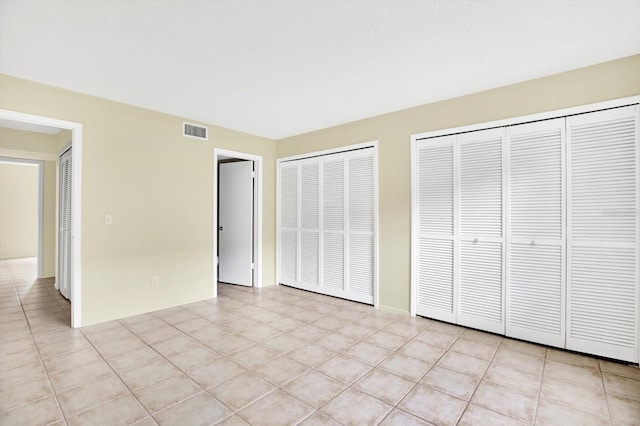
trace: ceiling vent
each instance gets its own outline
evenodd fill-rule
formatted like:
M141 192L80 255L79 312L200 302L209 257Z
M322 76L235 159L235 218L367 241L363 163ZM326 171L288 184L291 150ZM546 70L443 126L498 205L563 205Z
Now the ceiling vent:
M208 139L208 128L206 127L193 124L185 122L183 122L183 136L199 139L206 140Z

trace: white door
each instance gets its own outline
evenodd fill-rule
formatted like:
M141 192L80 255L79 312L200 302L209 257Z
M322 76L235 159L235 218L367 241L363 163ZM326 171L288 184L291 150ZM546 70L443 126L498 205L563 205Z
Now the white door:
M509 164L509 226L507 324L506 335L562 348L565 343L565 240L564 175L565 119L561 118L508 127L507 133Z
M456 322L457 298L455 294L454 279L455 238L454 229L454 190L455 186L454 173L454 152L455 136L447 136L433 140L424 141L417 147L417 203L417 246L418 253L416 299L416 314L425 316L448 322Z
M639 199L638 195L640 140L638 129L638 114L636 105L575 116L567 118L569 188L568 209L568 276L567 349L579 351L638 363L638 339L640 315L639 284Z
M59 231L58 270L59 275L57 279L59 291L65 298L70 299L71 295L72 269L72 246L73 240L72 223L72 150L70 148L60 156L59 169L59 222L58 227Z
M329 154L282 162L279 166L279 268L279 283L291 286L369 304L374 304L376 227L376 185L375 156L372 147L353 151Z
M239 161L219 164L219 192L218 234L219 274L217 279L221 282L249 286L253 285L253 161Z
M454 233L459 236L459 247L457 259L459 283L458 296L457 320L459 324L503 334L505 330L504 311L504 250L503 219L504 215L503 188L503 161L504 129L500 128L467 133L457 136L459 173L459 189L456 194L459 198L458 230Z

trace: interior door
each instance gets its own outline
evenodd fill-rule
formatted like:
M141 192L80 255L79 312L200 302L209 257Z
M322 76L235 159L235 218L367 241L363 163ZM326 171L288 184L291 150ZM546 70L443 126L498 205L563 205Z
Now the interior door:
M422 142L417 151L417 227L418 231L417 240L418 252L416 306L416 314L422 315L444 321L457 322L456 313L457 304L454 285L455 280L454 273L455 244L454 223L454 190L455 186L454 171L454 152L455 136L447 136L442 138Z
M459 210L458 221L459 249L457 258L458 268L458 299L457 320L459 324L503 334L505 330L504 311L504 245L503 158L504 130L500 128L466 133L457 137L459 174L458 183Z
M72 244L73 240L72 225L72 150L70 148L60 156L59 173L59 222L58 227L59 231L58 270L58 276L57 278L59 291L65 298L70 299L71 295L72 269Z
M238 162L223 163L219 165L219 192L218 235L219 270L218 281L227 283L252 286L253 282L253 161L240 161Z
M565 118L560 118L512 126L507 129L509 168L509 224L507 325L506 332L508 336L553 346L565 347L565 196L564 152L565 148Z
M567 349L638 363L638 331L640 320L639 268L640 230L638 224L640 165L638 158L640 147L637 105L579 115L567 118L568 154L568 233L567 310Z

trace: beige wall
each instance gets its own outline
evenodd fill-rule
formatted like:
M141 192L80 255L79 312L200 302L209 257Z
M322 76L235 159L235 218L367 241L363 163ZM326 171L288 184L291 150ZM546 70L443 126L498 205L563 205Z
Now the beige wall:
M275 141L209 125L209 141L203 141L182 137L182 118L88 96L0 74L0 108L83 123L82 254L82 324L86 325L200 300L212 297L213 255L212 240L213 148L217 147L263 156L264 161L263 192L263 285L274 284L275 245ZM113 225L104 225L104 213L113 215ZM159 287L151 287L151 275L159 276Z
M0 128L0 156L41 160L43 161L43 244L43 264L42 277L55 277L57 233L56 232L56 157L58 150L59 140L63 132L58 135L52 135L5 128ZM68 130L63 139L71 136Z
M0 259L6 259L36 256L38 247L38 213L39 173L38 166L14 163L0 163Z
M410 274L409 258L410 250L410 134L500 119L640 94L640 55L549 77L401 111L274 142L270 140L211 126L208 141L188 139L181 136L182 118L176 117L76 93L0 74L0 108L83 123L82 262L82 317L85 325L208 298L212 296L212 206L213 148L217 147L264 156L263 253L263 284L274 283L275 251L275 158L374 140L379 140L380 301L383 308L406 312L409 308ZM104 225L104 213L113 214L113 226ZM151 275L159 275L160 286L151 288Z
M640 54L631 57L569 72L409 109L277 141L277 158L375 140L379 140L379 260L380 304L382 308L405 312L409 311L410 295L410 134L485 122L586 104L640 94ZM448 84L444 81L433 84Z

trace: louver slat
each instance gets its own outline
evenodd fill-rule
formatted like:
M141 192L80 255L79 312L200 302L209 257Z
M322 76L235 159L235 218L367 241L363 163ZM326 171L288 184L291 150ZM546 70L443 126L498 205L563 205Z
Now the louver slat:
M567 118L569 137L570 194L568 292L568 325L567 348L638 363L638 216L637 212L638 200L638 151L637 107L632 106Z

